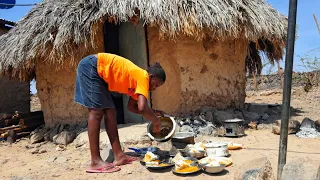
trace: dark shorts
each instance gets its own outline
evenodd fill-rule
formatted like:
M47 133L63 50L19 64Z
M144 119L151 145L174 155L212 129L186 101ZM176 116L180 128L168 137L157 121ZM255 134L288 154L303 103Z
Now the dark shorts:
M74 101L88 108L106 109L107 108L115 108L114 102L113 102L111 93L108 89L108 84L98 75L97 68L97 58L93 55L89 55L80 61L77 69L76 82Z

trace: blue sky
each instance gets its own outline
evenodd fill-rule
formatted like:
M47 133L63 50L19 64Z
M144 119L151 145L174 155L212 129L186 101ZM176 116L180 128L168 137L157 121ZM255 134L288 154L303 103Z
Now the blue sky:
M294 71L306 71L301 62L299 56L305 56L309 51L320 47L320 35L318 31L313 17L314 12L320 22L320 0L299 0L298 3L297 21L298 29L297 34L298 32L298 38L296 41L295 48ZM13 21L17 21L29 12L32 7L16 6L10 9L0 9L0 18L1 18ZM267 0L267 2L281 13L288 16L289 0ZM16 4L31 4L41 2L40 0L16 0ZM32 92L36 91L33 82L31 88ZM262 72L267 72L269 69L268 65ZM284 67L284 61L281 61L282 67ZM271 69L274 71L275 68ZM309 54L312 56L313 54Z

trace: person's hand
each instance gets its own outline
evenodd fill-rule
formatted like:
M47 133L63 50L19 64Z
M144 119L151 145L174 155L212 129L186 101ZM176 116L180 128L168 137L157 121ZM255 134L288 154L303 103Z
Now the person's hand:
M158 121L154 123L153 130L154 133L159 133L161 129L161 122L159 118Z
M157 117L158 116L164 117L164 114L166 114L162 111L157 110L153 110Z

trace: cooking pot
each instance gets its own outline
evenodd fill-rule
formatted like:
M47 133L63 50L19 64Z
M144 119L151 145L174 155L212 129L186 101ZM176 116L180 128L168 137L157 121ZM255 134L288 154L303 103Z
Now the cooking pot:
M153 133L153 123L150 122L147 127L148 136L153 140L156 141L161 141L159 142L168 141L170 139L171 139L175 132L177 124L176 123L174 117L165 114L163 117L159 117L159 118L161 122L161 127L169 128L168 129L169 133L166 135L162 136L162 135L158 133L158 134Z
M228 148L228 144L227 143L219 142L213 142L211 143L207 143L204 145L206 149L207 156L222 157L228 156L229 154Z

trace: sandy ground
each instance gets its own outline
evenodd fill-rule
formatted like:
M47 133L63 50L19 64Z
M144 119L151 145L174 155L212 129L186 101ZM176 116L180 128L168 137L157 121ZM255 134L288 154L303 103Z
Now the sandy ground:
M272 134L270 129L262 130L246 130L247 136L239 138L200 137L195 140L230 141L243 144L245 148L235 151L230 151L231 157L233 164L220 174L212 175L202 173L186 176L178 176L172 173L170 169L163 171L151 171L145 168L138 162L128 165L122 166L121 171L111 174L87 174L85 170L90 161L90 155L89 150L86 146L77 148L72 144L67 147L66 151L56 151L56 146L51 143L42 144L40 148L45 149L47 152L40 154L31 154L30 150L25 147L28 143L25 138L14 144L0 143L0 166L0 179L107 179L146 179L150 180L155 179L213 179L227 179L233 179L234 172L244 163L250 160L261 157L267 157L271 162L275 176L277 169L279 136ZM305 116L315 120L319 119L320 105L319 89L306 94L297 89L294 93L292 100L292 107L299 110L298 115L294 116L295 119L302 120ZM288 154L287 161L291 161L299 157L307 159L320 159L320 152L319 147L320 143L320 139L300 139L293 135L289 135L288 146ZM271 93L251 92L247 92L247 102L264 103L281 103L282 94L276 93ZM139 139L142 134L146 132L146 124L140 124L138 125L126 126L119 129L121 141L127 141L131 139ZM102 131L101 141L107 141L107 136Z

